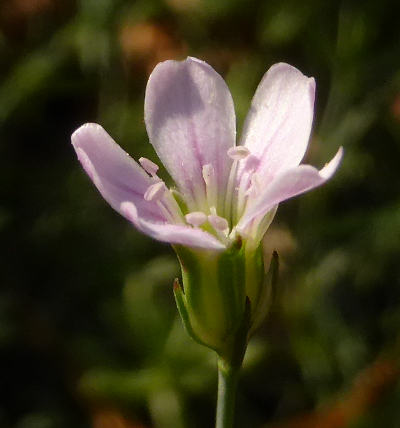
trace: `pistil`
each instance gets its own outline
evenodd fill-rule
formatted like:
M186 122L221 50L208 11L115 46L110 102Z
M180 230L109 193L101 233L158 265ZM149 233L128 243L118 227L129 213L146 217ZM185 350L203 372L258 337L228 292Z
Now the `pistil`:
M234 220L233 218L234 223L237 223L244 212L246 208L248 201L249 197L253 196L253 191L257 191L261 185L259 182L259 177L256 171L259 165L260 161L258 157L252 154L249 154L246 159L244 167L239 179L240 180L237 191L237 197L233 203L234 207L233 214Z
M239 185L237 193L236 204L234 212L234 221L236 224L243 213L245 208L248 196L247 193L251 179L252 173L246 172L242 174Z

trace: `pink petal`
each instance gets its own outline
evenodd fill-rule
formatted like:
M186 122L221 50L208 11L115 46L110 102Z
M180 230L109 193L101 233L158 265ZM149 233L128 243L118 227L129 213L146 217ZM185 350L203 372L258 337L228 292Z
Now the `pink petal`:
M121 208L121 204L128 201L134 203L138 210L140 216L150 220L155 220L162 221L164 218L159 209L156 203L144 201L143 196L148 187L153 183L149 177L142 169L127 153L122 150L101 126L93 123L89 123L82 126L74 132L71 138L73 146L83 167L99 191L109 204L117 211L122 214Z
M295 68L285 63L279 63L272 66L266 73L260 83L253 98L251 106L244 125L241 144L246 146L252 154L257 156L260 160L257 172L267 183L277 174L287 169L297 166L303 157L307 147L312 125L313 118L315 91L315 82L313 78L308 78Z
M232 161L227 155L228 148L234 146L236 132L234 107L230 92L221 76L205 62L190 57L181 62L169 60L157 65L151 75L147 84L145 100L145 121L150 140L160 158L188 201L191 210L203 209L206 198L204 181L202 175L202 166L209 164L213 166L216 174L218 189L225 189ZM224 195L218 190L221 205Z
M264 188L264 192L255 199L250 199L248 206L244 215L237 225L237 229L243 232L253 219L260 215L264 215L276 205L283 201L308 191L325 183L328 179L332 177L340 163L343 155L343 150L341 147L332 160L319 171L315 168L309 165L301 165L285 171L276 176L274 180Z
M173 244L178 244L190 247L212 250L223 250L227 248L216 238L210 234L200 229L185 225L169 224L165 222L163 223L157 223L149 221L139 216L138 211L133 203L127 202L122 204L121 209L123 215L127 218L142 232L160 241L167 242Z

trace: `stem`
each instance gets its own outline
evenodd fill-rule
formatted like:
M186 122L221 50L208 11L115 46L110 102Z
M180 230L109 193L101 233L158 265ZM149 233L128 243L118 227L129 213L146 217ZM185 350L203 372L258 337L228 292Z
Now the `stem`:
M234 420L235 400L238 381L238 376L240 367L234 367L226 363L222 358L218 358L218 394L217 403L216 424L216 428L232 428Z
M239 373L247 347L247 341L251 311L249 298L246 298L245 310L242 321L228 349L229 351L224 354L220 354L218 358L218 390L216 420L216 428L232 428L234 421L235 400Z

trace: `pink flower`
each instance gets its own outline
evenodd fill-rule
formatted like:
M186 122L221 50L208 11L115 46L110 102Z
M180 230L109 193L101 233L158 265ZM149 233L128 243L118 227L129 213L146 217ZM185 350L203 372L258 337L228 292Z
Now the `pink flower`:
M120 148L99 124L85 124L72 134L72 143L83 167L102 195L112 207L134 224L139 230L158 240L189 247L223 251L240 238L253 248L257 248L275 213L279 203L323 184L333 175L343 157L341 147L332 160L320 170L308 165L299 165L307 148L313 121L315 82L290 65L282 63L273 65L264 76L254 96L239 145L236 145L236 121L232 97L223 79L206 63L193 57L181 62L169 60L157 65L149 78L145 99L145 122L150 141L164 165L176 184L176 188L170 190L157 175L158 165L143 157L136 162Z

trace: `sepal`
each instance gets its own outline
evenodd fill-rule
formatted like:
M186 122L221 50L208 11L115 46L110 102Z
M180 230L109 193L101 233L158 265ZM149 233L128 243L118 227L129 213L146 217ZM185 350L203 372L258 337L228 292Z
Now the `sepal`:
M246 297L244 313L241 321L234 335L230 338L230 342L227 343L225 349L219 353L219 368L225 371L228 369L237 369L241 367L246 351L249 338L249 332L251 320L251 304L249 298Z
M186 306L186 299L178 278L175 278L173 285L173 291L175 299L176 304L183 324L186 331L189 335L194 340L200 344L205 346L209 346L201 340L195 333L192 327L190 322L190 318Z
M196 340L221 353L232 339L242 321L245 311L246 294L245 289L245 258L240 242L223 252L197 250L179 246L175 247L181 266L182 273L183 289L175 287L176 300L184 323L190 334Z
M264 271L263 253L261 245L256 249L247 249L239 240L235 245L223 252L193 249L181 246L174 246L181 265L183 288L176 278L174 285L174 293L177 306L185 328L190 336L197 342L215 350L221 358L229 360L231 365L239 349L245 349L244 345L265 318L275 297L278 278L279 262L278 254L274 251L268 272Z
M271 260L268 272L265 274L259 297L255 306L254 304L253 310L251 326L249 334L252 335L254 331L258 328L265 319L274 301L276 296L279 273L279 258L278 253L274 250Z

